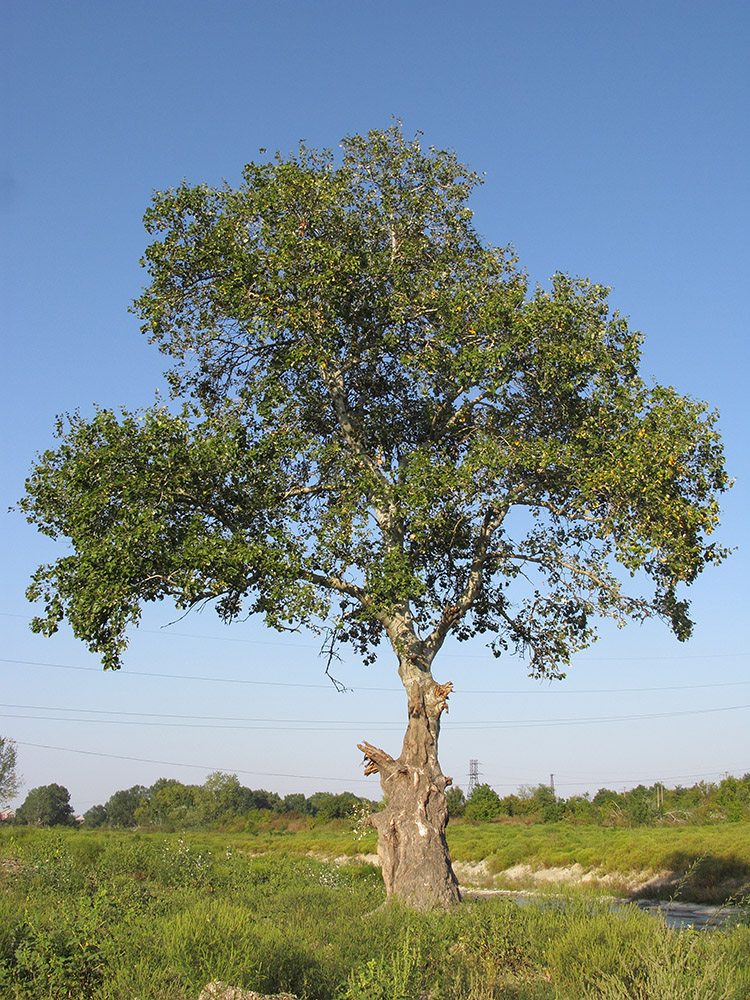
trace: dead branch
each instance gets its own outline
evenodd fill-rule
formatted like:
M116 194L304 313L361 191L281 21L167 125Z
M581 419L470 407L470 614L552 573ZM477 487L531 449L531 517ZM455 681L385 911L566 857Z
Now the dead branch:
M450 681L444 684L437 684L433 690L433 696L436 701L438 715L444 711L448 712L448 706L447 702L450 694L454 688L453 682Z
M358 744L358 749L363 752L365 768L364 772L365 776L385 770L389 771L392 770L396 763L391 755L387 754L384 750L377 748L366 742L361 743L363 744Z

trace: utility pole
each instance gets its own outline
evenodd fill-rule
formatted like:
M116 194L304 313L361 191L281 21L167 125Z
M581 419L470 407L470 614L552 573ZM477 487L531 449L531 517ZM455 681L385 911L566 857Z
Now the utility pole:
M550 779L549 786L553 794L555 793L554 776L553 772L550 775Z
M469 797L478 783L479 771L479 761L473 759L469 761L469 776L468 795Z

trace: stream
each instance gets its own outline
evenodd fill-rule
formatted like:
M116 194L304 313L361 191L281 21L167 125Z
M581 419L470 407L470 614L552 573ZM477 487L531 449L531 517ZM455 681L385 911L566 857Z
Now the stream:
M624 905L635 905L640 909L655 915L659 913L663 916L667 925L673 928L680 929L692 926L697 929L706 930L718 929L729 919L738 917L743 911L740 907L726 905L722 906L705 904L673 902L661 900L641 900L624 900Z

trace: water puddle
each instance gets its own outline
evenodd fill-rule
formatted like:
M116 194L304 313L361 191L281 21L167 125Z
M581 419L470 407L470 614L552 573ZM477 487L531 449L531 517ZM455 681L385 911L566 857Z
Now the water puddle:
M730 920L737 919L748 910L740 907L726 905L722 906L661 900L639 899L611 899L613 908L635 906L642 910L655 916L661 915L668 926L674 929L685 929L691 927L702 930L717 930ZM505 896L521 906L553 899L557 905L565 906L565 897L548 893L518 892L511 890L462 889L462 894L465 899L493 896Z
M644 911L655 915L661 914L668 926L678 929L693 927L706 930L717 929L729 920L738 918L743 912L741 908L733 906L719 906L658 900L628 900L626 905L634 905Z

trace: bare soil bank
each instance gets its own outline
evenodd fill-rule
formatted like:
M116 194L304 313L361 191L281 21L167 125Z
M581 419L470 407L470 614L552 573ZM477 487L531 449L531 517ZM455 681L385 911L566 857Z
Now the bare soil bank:
M704 881L696 885L691 880L691 872L682 870L665 871L606 871L595 868L585 868L579 864L556 867L535 866L527 863L516 865L493 874L487 860L476 862L453 862L453 868L463 891L490 890L507 890L511 891L557 889L568 887L586 887L604 894L636 900L680 900L693 903L717 904L750 900L750 881L738 878ZM332 859L315 854L316 858L342 864L357 862L379 866L380 862L376 854L343 855Z

